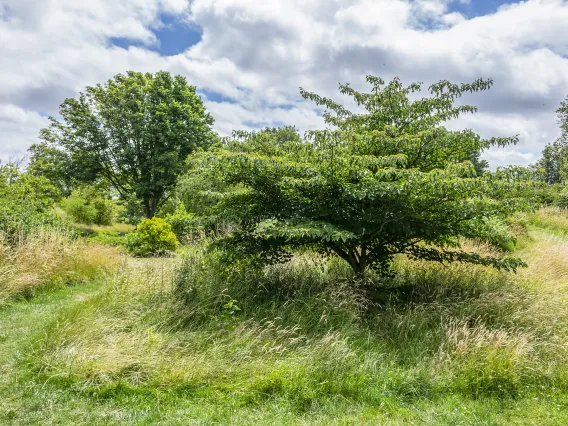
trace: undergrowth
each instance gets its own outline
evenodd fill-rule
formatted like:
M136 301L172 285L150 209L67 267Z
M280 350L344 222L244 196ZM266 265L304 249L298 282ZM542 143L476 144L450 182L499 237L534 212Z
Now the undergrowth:
M257 269L251 265L227 268L216 255L197 243L185 250L184 259L130 259L117 268L102 291L61 311L36 337L33 350L19 361L33 380L102 404L155 407L154 423L180 424L190 411L204 424L229 423L256 424L340 424L345 415L354 424L523 424L527 417L551 420L534 424L563 424L568 392L568 239L543 231L541 225L523 236L524 241L518 253L530 266L515 275L472 265L447 266L397 257L393 279L370 275L366 283L354 285L348 268L338 260L328 261L305 252L286 264ZM471 421L474 412L484 414L478 423ZM560 220L551 214L550 226ZM477 246L478 251L495 249ZM542 404L553 408L541 411Z

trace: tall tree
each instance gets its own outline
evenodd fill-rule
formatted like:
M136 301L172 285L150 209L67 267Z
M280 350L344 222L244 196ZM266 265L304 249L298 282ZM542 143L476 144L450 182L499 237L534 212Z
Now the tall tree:
M201 168L240 189L223 197L218 207L219 214L238 220L243 228L219 243L229 248L233 255L251 255L267 261L285 261L294 247L309 247L324 254L335 254L349 263L356 275L362 276L369 267L388 273L394 255L401 252L415 258L444 262L459 261L487 265L513 270L524 263L516 259L488 257L460 250L460 237L481 238L500 243L511 242L503 219L522 202L520 178L515 170L501 170L495 173L486 172L480 177L471 161L463 161L472 154L494 145L503 146L517 141L516 137L483 139L470 130L450 131L442 123L461 114L476 112L476 107L454 103L464 93L489 89L492 81L478 80L471 84L456 85L445 81L429 86L431 96L413 101L410 93L421 91L420 83L404 87L397 78L387 84L380 78L370 76L366 79L372 86L370 93L361 93L346 85L340 86L340 91L352 97L365 112L353 113L334 101L302 90L302 95L327 109L324 115L329 130L307 132L307 142L294 140L280 144L270 132L252 135L244 141L232 141L222 149L200 156Z
M153 217L157 209L165 200L176 183L188 154L207 146L216 138L211 129L213 118L206 112L202 100L182 76L172 76L166 72L144 74L130 71L125 75L119 74L102 85L87 88L77 99L69 98L62 103L59 110L62 120L51 118L51 125L42 131L41 135L45 142L62 148L73 164L80 166L74 168L79 179L85 181L102 178L108 181L124 199L130 199L134 196L142 203L146 217Z
M558 123L562 132L560 137L552 143L546 145L542 153L543 157L536 163L536 167L542 169L544 173L544 177L547 183L551 184L567 182L568 178L568 96L561 104L557 111L558 117Z
M553 143L547 144L542 153L543 157L536 163L536 167L543 171L545 180L547 184L563 183L568 177L568 135L563 135Z

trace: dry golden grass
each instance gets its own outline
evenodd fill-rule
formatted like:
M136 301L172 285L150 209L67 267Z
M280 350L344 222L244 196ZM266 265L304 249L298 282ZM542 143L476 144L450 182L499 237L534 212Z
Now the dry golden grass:
M120 257L114 249L108 247L96 245L89 245L80 240L72 240L63 232L42 230L21 240L13 248L0 244L0 302L15 297L22 296L27 297L32 295L37 291L46 287L82 282L93 278L100 273L117 264Z

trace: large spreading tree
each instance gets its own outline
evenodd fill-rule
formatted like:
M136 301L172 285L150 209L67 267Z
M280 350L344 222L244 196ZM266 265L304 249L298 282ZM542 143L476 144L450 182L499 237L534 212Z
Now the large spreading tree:
M153 217L158 207L164 202L184 168L184 162L189 154L208 146L215 138L211 128L213 120L206 110L194 87L189 85L183 76L171 76L168 72L148 73L129 72L125 75L119 74L102 85L87 88L77 99L69 98L62 103L59 110L61 121L51 117L51 125L42 131L42 137L47 145L58 147L68 156L74 176L79 181L94 181L98 179L106 181L125 199L137 198L142 203L146 217Z
M358 92L348 85L340 85L340 92L352 97L360 108L354 113L335 101L301 90L302 95L323 108L328 129L306 132L306 140L294 138L279 142L272 132L241 134L214 152L203 154L196 160L204 172L238 189L223 196L216 209L217 215L235 220L241 225L240 229L219 242L234 255L252 256L260 260L276 262L288 259L294 248L309 248L328 255L336 255L348 262L357 276L363 276L368 267L388 274L394 255L403 253L415 258L444 262L461 261L513 270L523 264L519 259L485 256L460 250L461 237L488 239L498 243L508 243L511 238L503 221L520 203L522 198L520 178L514 170L480 173L484 168L475 163L478 153L490 147L516 143L516 137L482 138L471 130L451 131L443 126L446 121L477 110L474 106L456 104L462 94L489 89L492 81L478 80L470 84L457 85L442 81L429 87L430 95L422 98L415 96L422 89L419 83L405 87L397 78L387 84L379 78L370 76L366 79L372 85L370 93Z

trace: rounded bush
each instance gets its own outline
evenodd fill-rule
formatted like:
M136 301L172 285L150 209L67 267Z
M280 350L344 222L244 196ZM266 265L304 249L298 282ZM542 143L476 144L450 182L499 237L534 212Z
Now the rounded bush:
M170 224L160 218L143 219L134 233L128 235L126 247L129 252L136 256L152 256L163 255L176 249L179 245L179 241L173 232Z
M86 186L77 189L66 199L61 203L62 207L71 218L76 222L88 225L94 224L99 225L111 225L115 214L116 207L114 202L103 193L99 192L96 188Z

